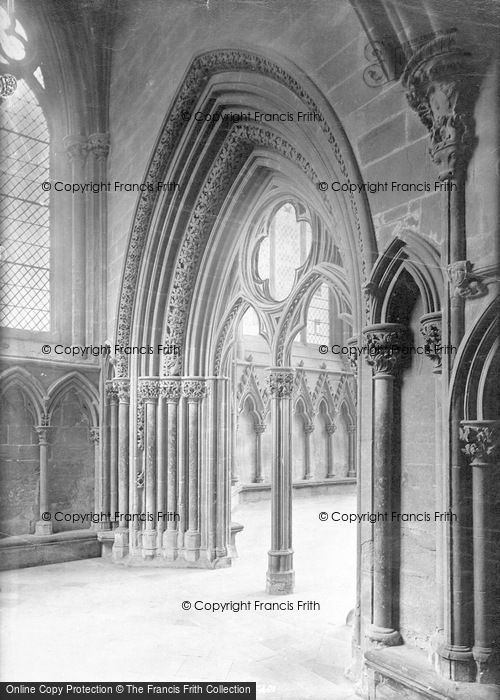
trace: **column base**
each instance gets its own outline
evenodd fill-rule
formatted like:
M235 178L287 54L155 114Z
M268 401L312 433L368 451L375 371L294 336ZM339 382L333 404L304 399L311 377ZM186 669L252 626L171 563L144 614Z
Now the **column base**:
M199 558L199 553L201 542L201 536L199 532L195 531L189 531L189 530L185 533L184 546L184 557L186 561L193 562L197 561Z
M143 532L142 541L142 554L143 558L150 559L154 558L156 554L157 548L157 530L147 530Z
M402 644L402 639L400 633L395 629L382 627L372 624L368 630L368 636L371 641L384 646L397 646Z
M333 473L328 473L326 476L327 479L333 479L335 476L335 474Z
M293 570L283 571L276 572L268 571L266 577L266 593L274 595L284 595L293 593L294 589L294 585L295 575Z
M164 558L168 561L175 561L178 556L178 549L177 545L178 541L178 532L175 530L164 530L162 541L163 553Z
M112 549L112 558L116 560L122 559L128 556L129 550L129 533L128 529L123 528L119 528L114 531L114 541Z
M268 568L266 576L266 592L270 594L277 595L289 594L293 592L294 588L293 549L286 549L284 550L270 550L268 553Z
M460 682L471 682L475 681L476 675L476 665L473 658L472 649L465 646L445 645L438 650L438 657L437 661L438 669L441 675L450 680Z
M311 480L312 478L312 474L306 474L305 476L304 474L303 480Z
M37 521L35 525L35 535L40 536L45 536L53 534L53 526L51 521Z
M472 650L474 660L476 664L477 672L476 681L481 684L500 684L500 660L498 650L487 647L474 646Z
M134 527L129 530L129 546L132 550L136 550L141 548L141 544L142 532Z

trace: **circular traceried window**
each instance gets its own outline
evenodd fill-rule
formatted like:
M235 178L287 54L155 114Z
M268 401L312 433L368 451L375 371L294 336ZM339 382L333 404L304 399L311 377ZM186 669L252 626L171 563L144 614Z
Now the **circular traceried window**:
M312 236L310 223L303 221L298 221L296 211L292 203L286 203L277 210L269 222L267 230L267 236L261 240L257 255L257 272L262 281L268 280L270 296L276 301L281 301L287 298L293 288L298 270L303 266L310 252Z

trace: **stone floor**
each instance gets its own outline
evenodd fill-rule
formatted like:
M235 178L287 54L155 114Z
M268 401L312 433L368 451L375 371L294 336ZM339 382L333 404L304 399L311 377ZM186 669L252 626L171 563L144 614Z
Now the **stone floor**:
M257 698L282 699L348 700L355 697L353 686L342 674L349 660L351 628L344 623L355 603L355 525L319 521L319 511L355 511L355 492L338 494L294 499L294 533L296 593L282 598L265 594L266 554L269 542L270 512L269 501L241 505L232 517L246 527L238 537L239 556L231 569L209 570L179 570L117 567L106 560L94 559L1 573L1 648L0 681L253 681L257 682ZM212 612L181 609L182 601L224 602L253 601L318 601L321 611L268 611Z

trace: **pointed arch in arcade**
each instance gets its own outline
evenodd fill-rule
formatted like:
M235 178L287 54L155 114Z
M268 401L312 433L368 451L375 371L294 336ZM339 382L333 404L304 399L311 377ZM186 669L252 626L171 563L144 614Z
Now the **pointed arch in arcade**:
M365 193L337 193L322 184L336 180L360 181L360 173L352 150L337 116L319 90L296 66L278 56L231 48L212 51L196 56L187 71L157 141L144 181L180 183L174 190L142 194L137 202L122 279L115 344L171 348L176 350L140 357L116 356L114 385L120 389L130 418L120 425L119 444L134 445L138 435L142 448L130 450L130 467L119 472L133 511L142 499L154 508L161 490L171 509L181 508L180 521L164 532L150 530L142 536L124 530L115 541L115 556L161 557L161 562L210 567L230 564L229 456L231 447L228 347L249 301L238 287L237 255L242 242L262 208L263 201L301 201L334 231L344 268L334 282L349 300L349 313L355 333L364 325L365 309L361 294L376 255L376 243ZM332 238L324 234L319 263L304 282L301 294L290 302L278 333L261 321L261 335L280 339L270 352L273 365L284 369L275 375L287 386L290 331L305 321L305 301L326 276L333 279L338 261ZM314 128L294 122L265 122L233 116L237 114L273 113L315 111L319 117ZM203 120L183 118L186 113L208 115ZM308 215L305 209L297 209L299 218ZM164 427L169 436L168 444L163 441Z

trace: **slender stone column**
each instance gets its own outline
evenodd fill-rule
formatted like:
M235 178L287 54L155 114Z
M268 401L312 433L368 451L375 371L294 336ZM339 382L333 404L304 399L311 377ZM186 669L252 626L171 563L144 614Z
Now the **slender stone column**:
M497 644L500 604L497 595L498 582L495 562L498 562L498 534L500 530L500 518L496 502L498 487L498 472L500 464L500 421L476 420L467 420L462 422L461 438L465 445L463 449L472 469L473 481L473 550L474 572L474 638L473 655L477 669L476 681L480 683L492 684L500 683L500 651Z
M435 506L437 512L444 512L447 507L445 495L446 491L445 476L442 461L442 451L441 447L442 437L442 356L441 351L442 339L442 329L441 312L423 315L420 321L420 331L424 340L424 349L426 356L433 362L433 371L435 378L435 473L436 493ZM444 632L445 618L444 596L446 591L445 580L444 560L446 551L446 527L438 527L436 534L436 588L438 592L436 618L436 629L439 641Z
M52 534L53 530L52 521L43 519L43 514L49 512L48 481L48 435L50 427L44 424L35 428L38 436L39 444L39 465L40 469L39 496L39 519L35 525L35 535L47 535Z
M144 496L145 482L145 461L144 456L145 430L144 426L145 418L145 411L144 400L138 391L136 410L136 452L134 482L131 491L131 510L132 514L137 516L145 512L145 500ZM130 525L129 531L130 539L130 550L134 552L141 549L142 545L142 524L138 517L134 517Z
M102 470L100 444L100 427L91 427L89 433L89 439L94 448L94 512L99 513L101 508L102 498L100 491L102 482L101 471ZM104 522L99 522L92 525L93 529L99 530L103 529Z
M111 515L111 520L114 521L115 514L118 510L118 389L113 380L106 381L106 394L109 405L109 449L105 451L109 453L109 464L106 468L106 472L109 473L109 508Z
M129 546L129 528L128 523L123 516L129 513L129 456L130 444L129 421L130 391L130 382L127 377L113 380L118 393L118 507L118 512L122 516L115 531L115 536L112 553L114 559L120 559L128 556Z
M334 450L333 437L337 426L333 423L328 423L326 426L326 431L328 436L327 441L327 459L328 461L326 478L334 478L335 474L333 470L334 468Z
M347 477L350 478L356 478L356 426L350 425L347 429L348 440L347 451L348 452L347 457L348 466Z
M157 414L157 490L156 494L157 532L157 548L161 551L163 540L163 533L166 528L165 516L167 511L166 504L167 455L167 442L166 419L167 407L159 386L159 392Z
M77 345L85 345L85 330L86 320L85 307L87 295L86 290L85 210L85 193L75 191L72 195L72 257L71 261L72 273L72 306L71 310L72 324L72 344ZM79 136L69 135L63 140L71 165L73 183L82 183L85 179L85 162L87 154L87 143Z
M92 243L93 258L90 262L89 273L93 278L96 289L100 290L99 298L93 302L95 315L92 329L88 323L89 332L92 331L90 338L106 337L106 294L102 291L106 289L107 275L107 248L106 244L107 216L107 192L103 191L94 194L89 198L92 220L92 228L94 236ZM90 179L96 182L107 182L107 160L110 148L110 138L109 133L94 133L88 137L87 148L92 157L90 164ZM100 269L94 272L93 268L94 260L100 260ZM89 278L89 288L93 280Z
M270 368L271 411L272 421L272 469L271 492L271 548L268 554L267 592L273 594L288 594L293 592L294 584L292 537L292 455L291 432L291 402L294 374L292 368Z
M304 480L310 480L312 477L311 469L310 448L310 438L311 434L314 430L314 425L310 423L304 424Z
M262 473L262 435L266 429L266 423L256 423L254 427L256 439L255 444L255 470L254 483L261 483L264 481Z
M236 448L237 450L237 442L238 420L236 401L237 371L237 358L235 348L233 343L231 370L231 385L230 416L229 454L231 474L231 485L235 485L239 479Z
M144 467L145 477L145 515L146 519L143 533L142 548L143 557L151 559L155 556L157 548L157 448L157 408L159 392L159 379L139 379L139 386L140 394L145 406L145 444L144 457L145 463Z
M181 382L171 379L162 379L160 386L160 395L166 400L167 412L167 499L167 510L169 514L178 513L178 410L181 393ZM178 524L176 519L169 519L163 534L163 544L164 556L167 561L174 561L178 555Z
M229 383L225 378L217 378L212 384L213 389L212 412L212 421L209 425L215 425L210 431L217 439L217 452L213 461L212 475L208 483L208 495L212 500L211 518L209 525L212 534L209 540L209 549L208 553L212 561L216 560L216 566L225 566L230 564L229 552L231 537L231 496L230 467L227 457L229 401L230 392ZM215 543L215 550L210 550L211 543Z
M100 495L100 510L105 513L110 513L110 519L105 523L101 523L100 529L105 530L109 530L111 526L110 491L110 410L108 388L107 382L104 385L104 394L103 398L104 404L102 415L101 439L100 440L102 448L101 454Z
M398 373L406 331L405 327L399 324L389 323L367 327L363 331L368 349L367 359L373 370L374 395L373 444L373 512L387 513L389 517L392 510L394 459L394 391L399 390L395 384L395 378ZM393 560L395 543L393 541L394 525L387 519L378 521L373 525L373 622L369 631L369 637L375 642L388 646L401 644L400 634L397 630L398 604L393 598L395 570Z
M456 349L443 358L444 370L442 379L444 406L450 390L450 378L456 352L464 336L465 320L465 299L484 295L485 286L472 272L472 263L466 259L466 190L467 168L475 143L474 107L481 81L481 68L472 55L450 42L448 51L443 51L441 40L433 40L416 51L406 67L403 77L410 106L415 110L430 133L430 154L438 169L447 223L446 239L443 248L443 263L447 266L448 278L443 297L444 345ZM447 577L444 643L440 649L438 668L442 674L455 681L473 681L475 673L471 647L472 611L472 573L470 569L471 547L469 524L472 516L469 495L469 477L458 438L462 407L456 399L445 417L447 428L444 439L443 461L446 466L446 480L444 492L449 495L448 506L457 517L457 521L447 523Z
M182 386L183 395L187 400L188 478L188 529L185 536L185 549L184 554L187 561L198 561L201 542L200 523L200 442L200 403L207 393L207 389L204 380L194 379L184 379Z
M237 449L238 439L237 439L239 428L239 417L235 412L231 412L231 434L230 438L231 448L231 485L234 486L239 482L239 470Z

